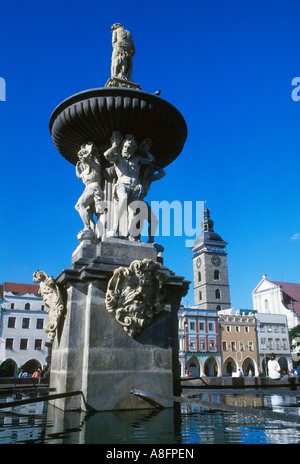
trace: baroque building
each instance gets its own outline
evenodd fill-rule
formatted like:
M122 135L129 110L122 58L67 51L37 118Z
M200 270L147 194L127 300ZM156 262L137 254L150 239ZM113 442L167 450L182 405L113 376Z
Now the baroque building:
M266 274L264 274L262 279L252 292L253 306L254 310L259 313L270 314L274 314L286 316L289 330L300 324L300 284L267 280Z
M206 376L221 376L221 361L219 336L218 315L218 311L206 310L202 310L195 307L189 308L182 307L178 312L179 324L179 360L181 368L181 375L192 375L193 377Z
M268 374L267 369L267 364L271 353L275 354L283 372L290 370L293 366L290 347L288 329L287 317L282 314L272 314L259 312L255 314L257 327L258 361L259 372Z
M235 376L239 374L254 376L259 374L258 368L257 349L256 326L256 321L254 313L247 311L246 312L232 308L227 310L223 310L219 312L219 327L221 343L222 365L222 375L226 376L229 375Z
M42 299L38 293L39 289L39 285L4 282L2 289L2 299L0 316L0 376L16 376L21 367L30 375L39 367L40 368L46 365L46 358L48 351L46 346L47 340L47 334L44 329L49 321L49 317Z
M227 264L227 254L225 249L227 244L218 234L214 232L214 223L210 216L210 210L205 206L204 213L204 217L202 223L202 233L195 239L193 249L192 247L193 255L194 299L194 303L199 309L214 310L223 310L231 307L230 300L230 295Z

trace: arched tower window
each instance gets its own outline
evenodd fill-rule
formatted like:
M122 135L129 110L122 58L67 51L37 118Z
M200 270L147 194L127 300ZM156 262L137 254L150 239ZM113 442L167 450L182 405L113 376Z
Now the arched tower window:
M199 300L202 300L202 293L203 292L199 291Z
M220 276L220 274L219 270L215 270L214 273L214 278L215 280L219 280Z
M221 310L221 306L219 305L217 305L216 308L217 311L220 311Z
M220 290L218 289L216 289L215 293L215 297L216 299L220 299L221 298L220 294Z
M198 282L202 281L201 280L201 273L202 272L198 271Z

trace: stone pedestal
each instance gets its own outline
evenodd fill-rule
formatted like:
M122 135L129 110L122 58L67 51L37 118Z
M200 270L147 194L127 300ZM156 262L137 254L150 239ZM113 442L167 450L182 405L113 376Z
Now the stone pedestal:
M86 409L86 403L97 411L129 409L140 409L151 407L143 400L129 393L133 389L137 389L167 395L180 395L180 369L178 359L178 333L177 314L181 298L187 292L188 284L182 277L176 276L162 264L161 250L157 245L110 238L105 238L101 241L95 242L82 241L73 255L71 267L63 271L56 279L56 283L66 290L66 308L65 317L60 322L52 351L50 387L55 388L57 393L82 391L85 403L80 395L54 400L53 405L64 410ZM114 270L122 266L128 267L132 261L146 258L159 263L161 270L166 275L164 309L153 319L152 323L134 337L130 337L112 314L107 311L105 299L108 284ZM174 405L167 402L164 406L169 407Z

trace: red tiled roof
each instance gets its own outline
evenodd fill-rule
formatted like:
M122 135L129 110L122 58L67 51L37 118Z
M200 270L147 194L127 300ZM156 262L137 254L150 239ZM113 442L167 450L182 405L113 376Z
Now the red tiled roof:
M300 284L284 282L273 281L269 281L276 285L281 286L282 290L282 291L289 299L294 301L288 301L288 298L284 298L288 309L294 309L298 316L300 317Z
M31 284L16 283L8 282L4 282L3 288L4 286L4 291L9 291L9 292L25 294L26 293L36 294L37 296L39 289L39 285Z

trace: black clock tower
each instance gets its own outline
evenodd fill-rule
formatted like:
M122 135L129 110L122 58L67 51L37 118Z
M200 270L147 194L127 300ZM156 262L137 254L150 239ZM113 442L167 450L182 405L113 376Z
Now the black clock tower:
M202 233L195 239L193 249L194 291L194 304L200 309L205 309L216 310L227 309L231 307L227 264L227 254L225 250L227 243L223 241L221 237L214 232L214 223L210 217L210 211L205 205L203 222L201 223L202 229Z

